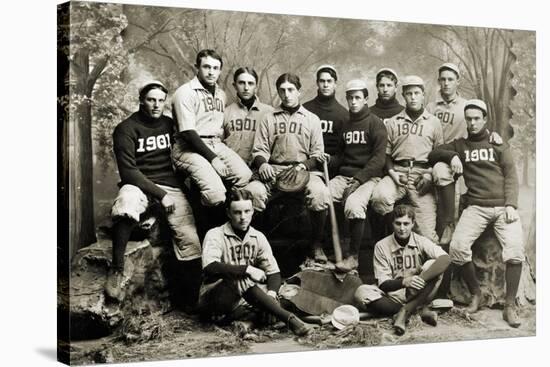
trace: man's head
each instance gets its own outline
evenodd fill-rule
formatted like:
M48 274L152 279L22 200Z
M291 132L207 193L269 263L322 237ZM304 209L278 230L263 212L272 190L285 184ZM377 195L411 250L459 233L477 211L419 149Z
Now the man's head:
M394 234L396 238L405 240L409 238L413 229L415 221L415 212L413 207L409 205L400 204L400 205L395 206L393 213L393 220L392 222Z
M322 65L317 69L316 74L316 83L318 87L318 91L322 96L329 97L334 95L336 90L337 74L335 68L330 65Z
M248 230L251 222L254 211L252 204L252 195L247 190L231 190L228 194L226 200L226 212L231 224L233 228L244 231Z
M216 51L209 49L204 49L199 52L196 57L196 62L195 66L197 69L197 76L201 82L205 84L210 86L214 86L218 79L222 69L223 65L223 61L220 55Z
M161 117L163 112L166 100L167 94L167 89L161 82L157 81L150 81L145 84L140 88L139 93L139 98L141 110L147 115L152 118L156 119Z
M443 63L438 70L438 80L440 87L440 92L443 98L448 99L453 99L457 92L458 87L460 83L460 75L458 67L454 64L450 63Z
M402 84L403 93L402 93L406 103L406 108L413 111L418 111L423 107L425 94L424 91L424 84L423 80L419 76L412 75L406 76L403 80L403 86Z
M477 99L471 99L466 102L464 109L465 118L467 125L468 133L474 135L478 134L485 129L487 121L487 107L484 101Z
M249 67L241 67L235 71L233 81L234 79L233 86L235 87L238 97L242 100L248 100L255 96L257 85L258 80L258 76L256 72L253 68Z
M378 71L376 77L376 86L378 94L378 98L384 101L388 101L394 98L396 94L397 90L397 74L391 69L387 68L383 68Z
M297 75L290 73L286 73L279 76L276 81L276 86L278 94L282 102L283 106L291 108L296 107L300 104L301 88L301 83L299 78Z
M349 111L352 113L357 113L362 110L367 103L368 97L368 91L366 83L362 80L358 79L350 80L346 85L346 100L348 104Z

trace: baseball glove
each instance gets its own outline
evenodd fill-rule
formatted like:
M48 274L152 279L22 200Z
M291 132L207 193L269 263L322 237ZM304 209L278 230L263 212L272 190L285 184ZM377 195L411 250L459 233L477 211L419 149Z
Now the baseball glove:
M297 166L291 166L278 174L276 180L276 188L283 192L299 192L304 190L306 186L309 181L309 172L306 170L301 170L297 169Z
M424 176L424 175L420 175L415 181L415 187L417 191L419 196L422 196L426 194L431 191L433 186L432 181L430 178Z

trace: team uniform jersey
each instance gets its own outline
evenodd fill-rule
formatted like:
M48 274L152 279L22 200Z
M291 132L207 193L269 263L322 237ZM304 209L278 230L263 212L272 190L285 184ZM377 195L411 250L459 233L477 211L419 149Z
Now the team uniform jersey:
M426 109L440 120L443 131L444 141L445 144L449 143L454 140L468 137L467 126L464 115L464 109L466 102L466 100L458 95L452 101L446 102L441 96L439 92L435 102L429 103L426 107Z
M317 97L303 104L304 108L305 108L319 117L321 124L325 152L331 155L336 154L338 141L344 123L348 118L348 112L334 97L325 99L318 96Z
M279 106L271 113L265 115L260 124L255 136L254 145L252 153L253 159L257 157L262 157L271 164L286 164L306 161L313 156L319 155L324 152L324 146L320 121L318 117L306 109L302 106L292 115Z
M115 127L113 135L113 147L121 180L121 185L128 184L134 185L144 192L160 199L167 193L157 185L163 185L173 187L179 187L171 162L171 146L174 129L174 121L166 116L162 116L158 119L152 119L139 110Z
M463 174L468 190L465 195L468 205L476 205L485 207L510 206L517 208L518 198L518 179L511 151L507 144L497 145L489 143L489 135L486 129L482 134L466 139L462 138L441 146L429 154L430 163L443 162L450 164L453 157L458 155L463 165Z
M374 273L378 286L388 280L395 279L400 277L404 278L410 276L420 274L423 264L430 259L437 259L439 256L446 255L446 252L427 238L416 233L412 232L408 243L404 247L398 244L393 234L383 239L376 243L373 256ZM406 288L402 288L396 291L387 293L390 297L402 303L406 301Z
M254 137L258 126L265 114L273 111L273 107L262 103L257 98L249 111L240 101L238 101L230 105L225 109L223 126L224 134L224 143L233 150L246 162L250 165L252 158L252 149L254 141Z
M382 120L385 125L389 119L394 116L403 111L405 107L399 103L395 97L386 102L377 97L375 104L370 107L371 112Z
M404 110L394 117L389 120L386 125L388 133L388 142L386 150L386 154L390 155L394 161L398 160L413 159L419 162L427 162L429 153L436 147L443 144L443 134L440 121L433 115L426 111L413 122Z
M280 272L278 265L274 257L270 246L266 238L263 234L252 227L251 226L242 241L235 233L229 222L223 225L212 229L207 232L203 242L202 263L203 269L213 262L219 262L232 265L250 265L263 270L268 275ZM247 276L243 278L230 280L234 283L240 296L256 283Z
M194 130L202 137L222 137L223 133L223 129L224 113L226 101L226 95L222 89L216 86L214 95L204 88L196 76L190 81L177 89L172 98L172 109L179 131Z

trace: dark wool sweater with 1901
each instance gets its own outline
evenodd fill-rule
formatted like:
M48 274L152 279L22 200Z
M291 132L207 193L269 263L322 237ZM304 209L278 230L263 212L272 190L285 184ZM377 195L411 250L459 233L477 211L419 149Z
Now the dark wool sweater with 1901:
M463 163L463 174L468 191L465 195L467 200L467 205L476 205L486 207L510 206L517 208L518 198L518 180L515 166L509 146L505 143L499 146L489 143L489 131L485 130L477 135L469 135L467 139L461 138L447 144L439 146L429 154L429 160L431 164L442 162L449 164L454 156L458 156Z

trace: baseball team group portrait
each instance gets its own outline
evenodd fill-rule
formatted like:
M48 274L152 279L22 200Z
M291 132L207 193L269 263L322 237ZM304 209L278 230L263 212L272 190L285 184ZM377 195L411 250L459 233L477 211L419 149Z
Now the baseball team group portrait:
M535 31L441 25L70 1L58 6L58 212L64 228L58 229L58 360L68 364L113 363L262 353L532 336L536 335L536 249L535 236L536 80Z

